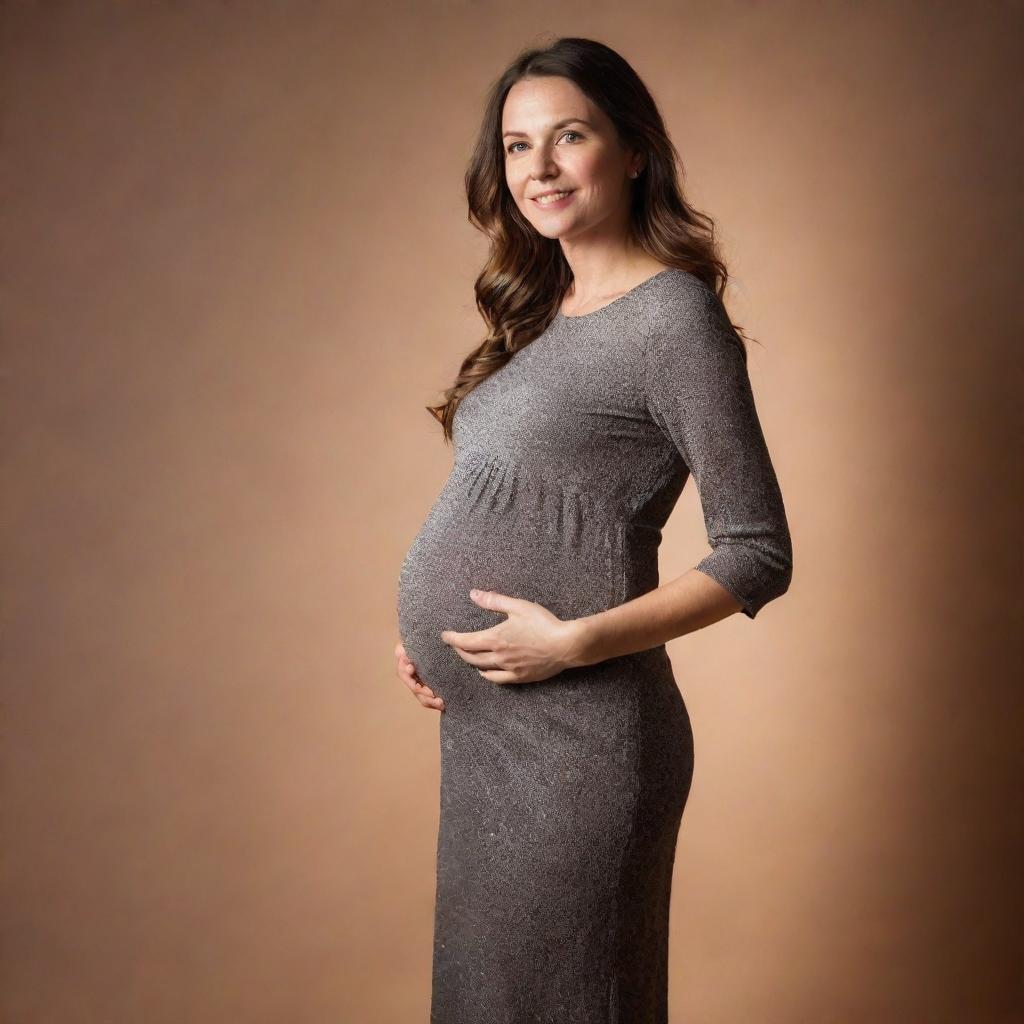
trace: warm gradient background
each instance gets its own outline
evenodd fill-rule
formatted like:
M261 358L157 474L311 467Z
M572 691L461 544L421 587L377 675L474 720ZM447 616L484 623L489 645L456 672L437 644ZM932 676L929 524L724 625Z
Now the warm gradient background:
M428 1019L438 786L438 715L415 702L393 671L398 565L449 471L451 455L425 410L481 336L471 288L485 245L467 224L461 183L486 88L518 49L551 33L594 36L619 49L650 85L685 161L689 197L717 219L735 281L727 303L751 335L750 373L794 532L793 588L753 622L740 615L669 645L696 734L696 775L680 838L672 904L671 1019L684 1024L1008 1024L1023 1019L1020 645L1022 560L1019 527L1021 286L1020 3L531 3L338 4L299 2L8 3L3 5L3 436L2 1019L6 1024L411 1024ZM665 533L663 579L685 571L708 550L692 483Z

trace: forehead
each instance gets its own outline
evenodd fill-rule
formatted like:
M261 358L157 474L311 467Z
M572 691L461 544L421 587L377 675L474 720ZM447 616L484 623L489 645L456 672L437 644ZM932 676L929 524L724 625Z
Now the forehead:
M604 121L602 113L572 81L566 78L549 76L522 80L513 85L506 96L502 112L502 131L542 131L554 123L575 117L584 119L599 125Z

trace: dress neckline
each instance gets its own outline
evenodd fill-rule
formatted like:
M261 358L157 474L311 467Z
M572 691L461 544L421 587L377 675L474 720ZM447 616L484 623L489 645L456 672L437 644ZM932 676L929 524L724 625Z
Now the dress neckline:
M555 319L569 322L586 320L595 317L632 296L638 291L660 277L677 269L673 267L666 267L640 282L616 298L596 309L584 314L570 316L563 313L559 307Z

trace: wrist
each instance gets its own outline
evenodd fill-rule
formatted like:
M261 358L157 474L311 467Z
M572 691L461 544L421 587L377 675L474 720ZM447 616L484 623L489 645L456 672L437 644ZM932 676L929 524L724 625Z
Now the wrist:
M601 660L597 650L598 631L595 624L595 616L586 616L581 618L569 620L565 622L567 636L566 655L567 667L575 668L589 665Z

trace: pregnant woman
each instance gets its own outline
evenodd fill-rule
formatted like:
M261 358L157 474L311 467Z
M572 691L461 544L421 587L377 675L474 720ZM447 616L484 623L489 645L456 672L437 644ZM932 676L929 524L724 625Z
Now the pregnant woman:
M693 772L693 737L664 643L740 611L749 618L789 588L793 552L782 497L755 409L742 342L720 299L728 275L716 249L711 221L683 200L675 151L649 92L624 58L597 41L567 37L521 55L494 85L466 181L472 220L487 234L492 247L475 289L489 335L464 362L444 404L431 410L454 445L454 468L399 569L397 671L424 706L439 710L441 770L431 1024L665 1024L669 906L676 839ZM690 475L698 489L711 550L692 570L659 587L658 550L663 528Z

